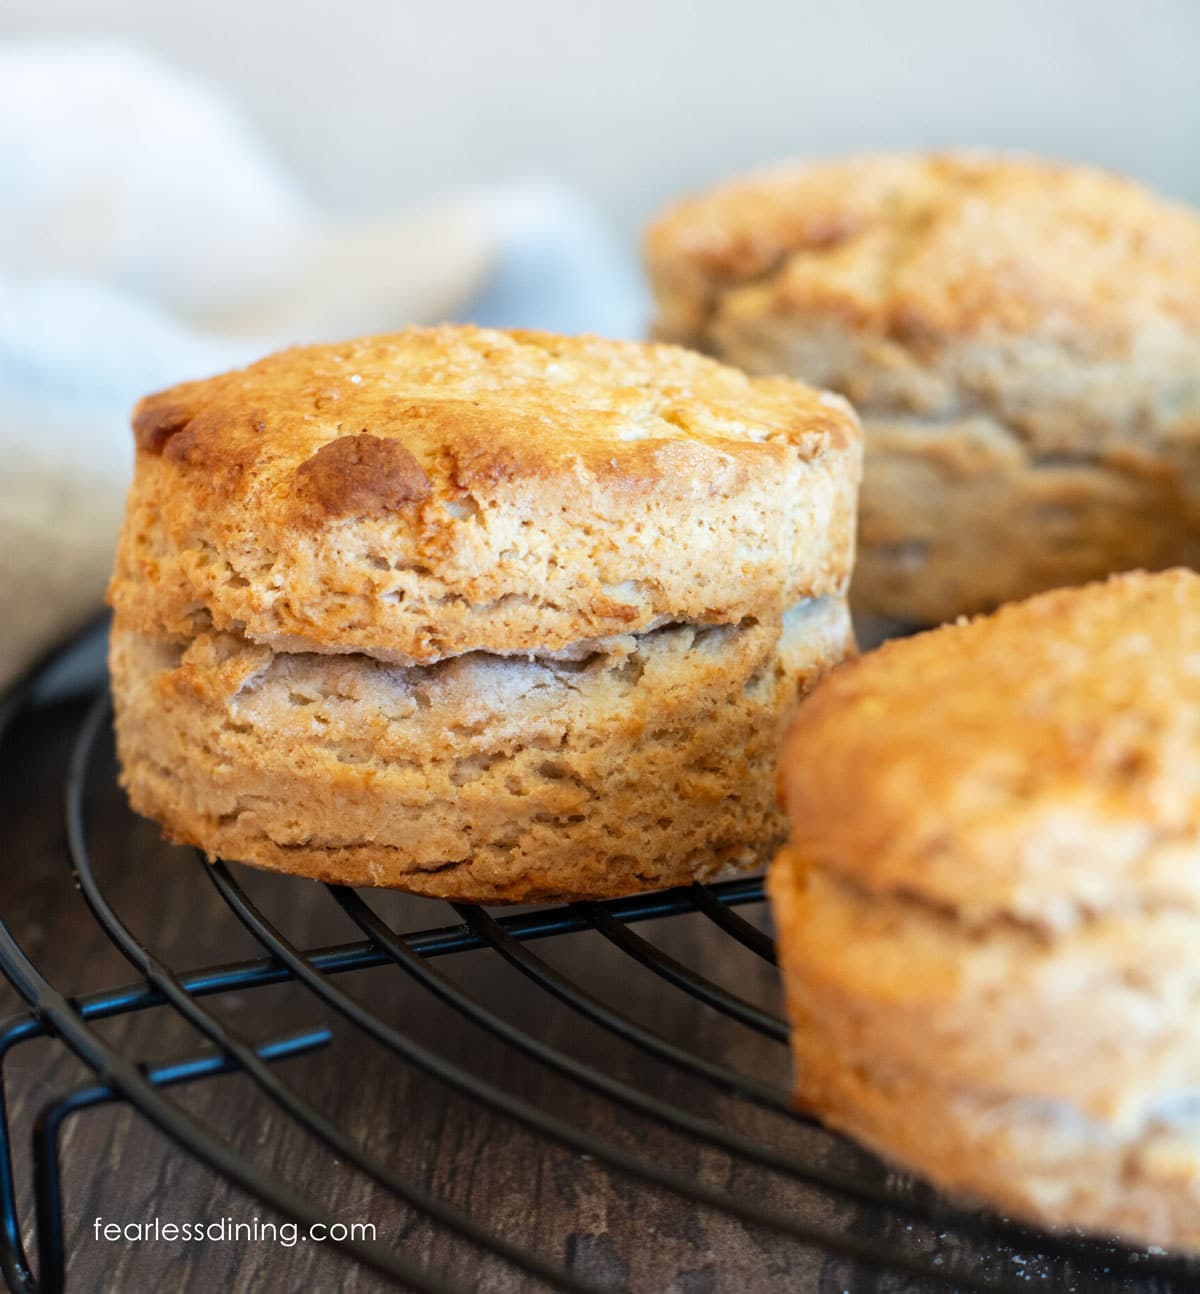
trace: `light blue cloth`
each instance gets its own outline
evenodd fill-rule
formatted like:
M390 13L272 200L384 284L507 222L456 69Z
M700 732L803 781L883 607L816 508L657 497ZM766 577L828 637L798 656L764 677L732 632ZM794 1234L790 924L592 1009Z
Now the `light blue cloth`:
M130 469L128 410L141 393L248 361L279 346L447 319L629 337L642 335L648 310L633 251L616 243L586 206L551 181L533 180L367 221L335 221L315 207L270 155L235 106L213 88L124 45L87 42L0 46L0 463L0 687L99 608ZM403 139L392 163L403 166Z

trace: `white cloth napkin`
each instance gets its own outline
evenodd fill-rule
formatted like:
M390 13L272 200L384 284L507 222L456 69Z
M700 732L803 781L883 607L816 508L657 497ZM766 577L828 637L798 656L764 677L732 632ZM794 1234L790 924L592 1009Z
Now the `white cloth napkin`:
M100 605L130 468L129 408L141 393L250 360L280 346L450 319L637 337L645 324L646 308L632 255L612 242L585 206L550 182L532 181L367 221L337 221L318 209L273 159L235 106L214 88L125 45L91 42L0 44L0 688ZM403 167L403 138L397 138L389 164Z

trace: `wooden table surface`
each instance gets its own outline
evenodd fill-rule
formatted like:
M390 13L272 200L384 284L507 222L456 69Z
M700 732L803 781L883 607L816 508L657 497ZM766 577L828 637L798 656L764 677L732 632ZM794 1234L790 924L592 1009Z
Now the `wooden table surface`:
M695 1294L732 1290L901 1291L935 1286L856 1266L655 1191L541 1139L417 1071L366 1038L299 986L288 984L205 999L228 1026L256 1042L308 1025L330 1023L334 1040L320 1052L278 1063L277 1074L386 1164L515 1241L613 1288ZM108 1105L72 1116L62 1139L69 1291L204 1291L377 1290L386 1284L325 1245L243 1241L108 1241L96 1238L96 1224L269 1219L271 1212L189 1157L123 1105ZM862 1237L879 1237L951 1260L963 1245L831 1198L670 1133L539 1067L456 1015L394 967L343 974L338 983L385 1020L544 1110L705 1183ZM21 722L0 751L0 819L5 825L1 915L51 982L68 993L110 987L138 979L91 917L68 872L61 804L65 763L84 708L73 702L42 709ZM374 1223L378 1238L469 1290L500 1291L542 1288L535 1280L430 1224L314 1143L244 1077L227 1076L172 1089L171 1097L229 1144L343 1221ZM162 845L155 828L130 816L114 786L110 746L106 741L90 782L87 822L95 869L109 902L149 948L177 969L261 955L190 852ZM484 951L441 959L438 966L497 1012L551 1044L670 1102L814 1159L845 1164L855 1152L824 1134L722 1095L588 1024ZM788 1073L785 1047L722 1017L659 980L592 932L538 943L536 951L611 1004L685 1047L782 1086ZM654 942L750 999L779 1010L775 972L695 914L638 926ZM5 1068L25 1217L29 1217L27 1154L33 1118L46 1103L89 1081L89 1072L53 1040L18 1046ZM321 886L235 869L240 880L290 938L309 947L361 937ZM105 1039L138 1060L175 1059L211 1050L169 1007L98 1024ZM450 908L432 901L382 894L371 901L399 931L454 924ZM4 1009L20 1007L15 991L0 983ZM1008 1270L1038 1274L1035 1260Z

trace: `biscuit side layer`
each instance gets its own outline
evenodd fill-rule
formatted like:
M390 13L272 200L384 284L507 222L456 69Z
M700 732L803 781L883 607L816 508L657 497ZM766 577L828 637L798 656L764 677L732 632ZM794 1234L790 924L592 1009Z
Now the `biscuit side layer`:
M468 654L432 666L403 668L362 656L283 654L231 634L202 634L187 646L148 638L117 618L111 655L122 780L136 810L163 822L173 839L268 868L353 884L366 883L483 902L609 895L673 884L763 862L783 836L783 821L771 794L777 742L796 696L853 648L845 601L830 597L795 608L780 622L734 626L673 625L620 639L585 661L546 661Z
M367 654L401 663L431 661L471 651L552 653L587 639L647 630L666 618L716 624L774 618L799 599L844 593L852 564L862 433L845 401L781 379L757 379L677 348L444 327L282 353L243 370L150 396L135 412L138 459L109 596L123 622L150 636L188 638L207 629L235 632L280 650Z
M1055 938L1000 920L981 930L923 902L870 895L783 850L770 871L769 885L793 1036L797 1102L848 1134L947 1189L1044 1226L1069 1226L1170 1247L1200 1249L1200 1049L1192 1025L1200 992L1197 915L1190 912L1146 912L1110 918Z
M459 518L430 502L427 542L401 516L330 522L315 532L297 532L236 508L195 507L169 462L139 462L109 598L124 621L151 636L189 637L205 628L237 632L284 652L364 653L399 663L435 660L475 650L546 654L566 649L583 639L644 630L665 617L719 624L756 616L769 619L802 598L844 593L853 559L859 449L855 442L806 459L782 449L770 476L729 491L704 486L702 498L684 500L666 493L631 511L618 488L582 481L565 494L506 501L502 494L473 496L468 515Z
M1082 583L1120 569L1155 569L1200 560L1200 332L1183 332L1171 325L1149 325L1122 354L1093 357L1074 337L988 338L947 344L931 352L914 351L894 339L850 336L834 321L792 323L764 303L728 303L707 344L716 354L753 372L786 372L842 392L856 403L866 438L866 464L859 509L859 551L852 596L857 608L918 623L933 623L994 607L1056 585Z

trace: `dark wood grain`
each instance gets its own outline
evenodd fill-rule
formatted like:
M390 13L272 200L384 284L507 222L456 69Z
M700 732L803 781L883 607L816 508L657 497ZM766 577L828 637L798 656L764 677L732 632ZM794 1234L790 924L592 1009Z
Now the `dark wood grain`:
M309 1024L331 1022L335 1041L321 1053L280 1063L277 1073L374 1156L505 1236L614 1288L694 1294L731 1290L901 1291L922 1284L857 1267L656 1192L537 1137L416 1071L351 1028L299 986L281 986L207 1000L225 1023L255 1042ZM79 1113L68 1122L62 1143L70 1290L375 1291L382 1283L326 1246L256 1243L109 1243L95 1238L94 1223L268 1218L271 1213L201 1166L122 1105ZM418 1040L542 1108L696 1179L859 1235L951 1255L954 1243L833 1200L666 1131L539 1067L453 1013L394 967L343 975L340 983L374 1011ZM107 987L137 978L93 920L70 880L60 808L65 761L83 711L72 704L40 711L22 722L0 751L0 820L5 827L0 911L50 981L69 993ZM309 1139L243 1077L224 1077L174 1090L173 1098L238 1150L345 1221L373 1222L381 1240L470 1290L504 1291L538 1288L530 1278L435 1227ZM131 817L115 787L107 743L90 782L87 822L95 869L116 911L151 949L178 968L259 955L191 853L162 845L153 826ZM554 1046L671 1102L782 1146L843 1163L855 1153L833 1138L716 1093L588 1024L486 952L443 958L439 966L493 1010ZM786 1082L786 1049L692 1001L592 933L541 943L536 951L618 1008L688 1048L781 1085ZM754 1001L779 1009L774 972L697 915L638 927L660 946ZM290 938L305 946L353 939L359 935L321 886L238 871L238 877ZM23 1160L36 1111L89 1079L85 1070L55 1041L18 1047L5 1068L12 1118ZM137 1059L176 1058L207 1050L200 1036L168 1008L102 1023L103 1036ZM451 909L430 901L381 894L371 901L398 929L411 930L453 923ZM16 994L3 984L2 1005L17 1010ZM22 1197L29 1217L28 1181L22 1164Z

